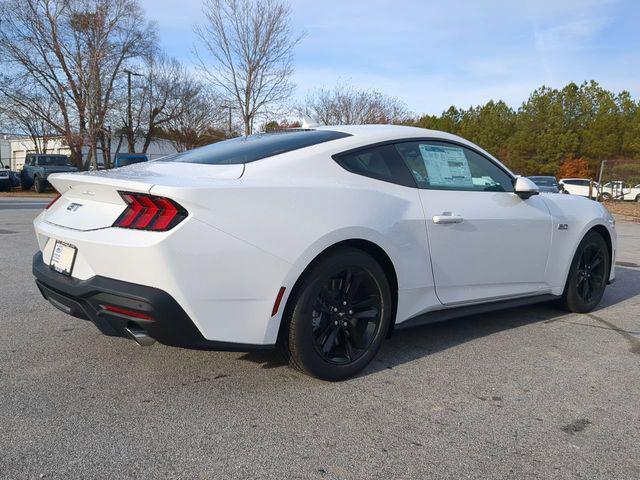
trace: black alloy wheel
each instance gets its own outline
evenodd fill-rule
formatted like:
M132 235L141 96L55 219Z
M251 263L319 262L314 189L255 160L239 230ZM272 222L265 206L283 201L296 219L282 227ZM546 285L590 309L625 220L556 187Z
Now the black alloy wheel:
M611 266L611 254L607 245L601 234L591 231L584 238L579 245L572 263L563 298L565 304L569 311L580 313L585 313L594 309L599 303L604 293L606 286Z
M576 283L576 289L579 296L584 302L591 302L597 293L602 290L606 282L605 277L605 259L606 251L602 250L598 244L590 243L585 246L581 253L578 265L577 275L574 280Z
M333 381L345 379L360 371L373 359L388 331L391 320L391 294L388 280L382 268L369 254L354 248L346 247L329 254L304 273L288 302L287 315L287 333L284 342L292 365L306 373L319 378Z
M327 280L316 297L312 315L314 342L317 353L327 361L338 365L351 363L360 358L367 351L374 339L382 320L381 293L372 274L361 267L354 266L345 268Z

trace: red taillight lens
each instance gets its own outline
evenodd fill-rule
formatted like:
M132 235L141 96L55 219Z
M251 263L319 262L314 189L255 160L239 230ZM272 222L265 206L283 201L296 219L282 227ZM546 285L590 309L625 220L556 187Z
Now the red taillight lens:
M185 209L175 202L167 198L147 194L128 192L119 192L122 197L128 206L112 226L116 227L155 231L166 231L171 229L187 217L187 213Z
M102 305L103 309L107 311L143 320L152 320L151 315L144 313L132 310L125 308L108 305Z
M61 198L61 194L59 193L56 194L56 195L45 208L45 210L49 209L53 204Z

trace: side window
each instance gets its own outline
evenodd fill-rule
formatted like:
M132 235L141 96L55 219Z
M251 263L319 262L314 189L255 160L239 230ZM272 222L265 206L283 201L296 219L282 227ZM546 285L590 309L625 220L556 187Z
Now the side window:
M379 180L401 185L416 188L416 183L411 174L402 160L392 144L358 150L353 152L335 155L333 157L337 163L350 172Z
M503 170L487 158L470 149L460 146L443 142L405 142L396 144L396 149L411 171L419 187L425 189L508 192L513 192L512 178Z
M582 180L578 182L581 184L580 185L588 187L589 185L590 187L590 181L586 180Z

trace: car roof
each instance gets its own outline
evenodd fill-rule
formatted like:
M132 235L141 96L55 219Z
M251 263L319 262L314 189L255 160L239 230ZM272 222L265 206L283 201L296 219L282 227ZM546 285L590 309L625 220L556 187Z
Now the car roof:
M479 146L466 139L450 133L441 131L409 126L399 125L374 124L372 125L340 125L315 127L314 129L321 130L329 130L347 133L352 136L351 141L343 138L342 142L357 144L364 146L381 142L401 140L409 140L413 138L426 138L436 140L449 141L464 145L476 150L489 157L499 164L503 168L515 176L508 167L501 162L494 156Z
M384 141L388 139L429 137L432 138L439 138L446 140L462 141L464 143L471 143L455 135L445 132L401 125L376 125L344 125L316 127L315 130L327 130L343 132L353 136L369 139Z
M373 124L375 125L338 125L314 127L313 130L328 130L347 133L351 136L351 140L343 139L342 142L351 144L364 146L381 142L401 140L408 140L414 138L426 138L436 140L450 141L465 145L477 150L488 156L499 163L504 168L509 171L509 169L492 155L477 145L463 138L453 134L441 131L409 126L399 125Z

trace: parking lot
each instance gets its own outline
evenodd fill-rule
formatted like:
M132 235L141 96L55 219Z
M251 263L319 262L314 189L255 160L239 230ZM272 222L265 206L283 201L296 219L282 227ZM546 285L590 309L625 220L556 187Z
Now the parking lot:
M548 304L471 317L396 333L367 370L355 379L333 384L311 379L287 367L275 353L227 353L184 350L157 345L142 349L129 340L102 336L92 324L66 316L41 299L29 271L36 244L31 223L43 205L41 200L0 198L0 479L37 478L275 478L360 479L371 478L515 478L582 478L625 479L640 478L640 224L618 221L619 247L616 283L607 290L602 305L590 315L567 314Z

